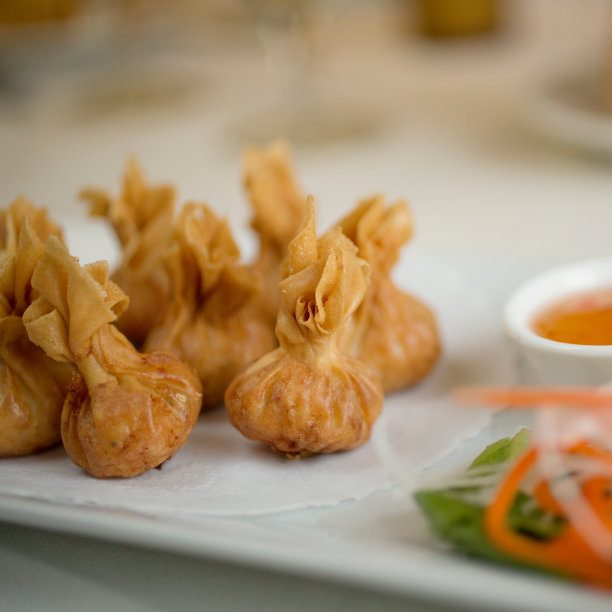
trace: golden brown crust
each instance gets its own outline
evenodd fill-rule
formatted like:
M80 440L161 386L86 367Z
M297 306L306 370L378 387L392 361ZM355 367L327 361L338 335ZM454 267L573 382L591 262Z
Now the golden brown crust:
M37 452L59 443L61 439L60 430L60 417L71 369L58 367L41 349L30 342L20 317L14 316L6 316L0 322L0 457L19 456Z
M24 314L24 321L31 339L56 360L72 362L78 370L72 381L62 412L61 423L62 440L67 453L75 463L99 478L134 476L159 465L185 444L198 416L201 402L201 386L195 373L173 355L162 353L139 354L129 340L111 324L126 306L125 296L108 277L108 267L104 261L82 267L57 240L49 238L31 281L40 295Z
M393 392L413 385L424 378L432 369L440 354L440 343L435 316L429 308L415 297L398 289L390 278L392 268L399 256L399 248L412 236L412 220L406 202L400 201L386 207L382 195L362 201L339 225L343 231L359 247L359 254L372 265L371 283L362 303L340 335L340 346L349 354L362 360L372 368L380 378L385 392Z
M99 478L135 476L159 465L174 455L187 441L199 413L199 394L193 391L199 388L199 382L191 370L171 355L160 353L133 355L119 336L119 332L107 326L92 343L95 357L116 379L97 385L90 392L82 376L74 375L62 414L62 439L67 453L73 462Z
M0 210L0 317L11 314L21 316L32 300L31 276L44 248L43 244L47 237L52 235L63 241L61 229L49 219L45 208L37 208L26 198L20 195L6 210Z
M281 141L275 141L263 149L250 147L246 150L244 158L244 182L253 211L252 226L259 236L260 251L252 267L253 272L262 279L263 289L258 305L271 321L275 321L280 302L278 287L281 278L280 265L287 255L287 247L300 228L300 224L306 210L306 200L297 184L287 145Z
M329 453L358 447L369 439L372 426L382 410L382 396L379 383L368 368L359 361L338 356L326 364L319 363L315 366L292 358L285 351L280 357L247 375L236 378L227 390L225 401L231 423L247 438L261 442L288 456L318 453Z
M268 243L276 245L284 250L300 228L300 224L306 209L306 200L297 184L287 145L281 141L275 141L264 149L250 147L246 150L244 158L244 182L254 212L252 226L262 238L266 239ZM281 253L283 259L286 253Z
M134 159L130 159L125 172L121 194L114 199L104 190L88 188L81 192L80 197L88 203L91 215L107 217L119 240L122 250L120 263L111 278L129 297L130 305L126 312L117 322L117 326L133 342L139 346L144 341L150 328L158 318L159 312L169 299L170 281L167 271L161 263L171 234L175 203L174 189L169 185L149 186L138 164Z
M36 207L24 196L18 196L10 205L7 209L0 210L0 251L6 251L13 252L17 247L20 232L27 218L30 226L36 235L43 241L47 236L54 235L63 241L62 229L50 219L44 207Z
M29 340L22 321L21 316L32 300L34 294L31 284L32 273L44 249L43 242L48 235L61 237L62 231L48 217L44 208L35 208L24 196L15 200L7 209L0 211L0 457L24 455L36 452L57 444L60 440L60 414L72 368L64 364L57 364Z
M203 389L203 407L211 407L223 402L223 393L232 379L249 364L276 345L276 339L268 320L254 304L260 289L256 278L239 262L240 252L233 239L227 223L219 218L205 205L188 203L178 218L172 244L166 261L173 283L172 298L156 325L150 332L145 345L146 350L166 350L175 354L194 368L200 378Z
M397 391L415 384L427 376L437 361L441 350L435 317L432 311L415 297L398 289L391 280L383 277L376 280L376 291L367 296L367 306L358 312L345 330L344 345L350 354L357 355L377 373L386 393ZM358 345L351 350L349 337L351 333L355 334L354 339L358 339ZM361 334L354 332L358 328L367 329L366 333Z
M362 444L369 438L372 426L382 409L383 397L380 383L365 365L340 353L336 345L336 334L360 302L367 287L370 266L356 256L356 248L339 230L316 242L314 211L311 202L301 230L290 245L288 261L283 266L286 276L280 285L282 301L275 330L281 346L260 359L232 382L225 394L225 403L231 423L248 438L268 444L276 451L292 456L352 449Z

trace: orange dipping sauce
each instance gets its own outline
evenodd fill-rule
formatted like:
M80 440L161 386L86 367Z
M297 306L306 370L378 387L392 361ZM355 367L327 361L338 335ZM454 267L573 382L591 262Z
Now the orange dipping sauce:
M583 345L612 345L612 288L602 288L591 291L572 295L552 304L538 313L534 319L532 326L537 334L547 339L559 342Z

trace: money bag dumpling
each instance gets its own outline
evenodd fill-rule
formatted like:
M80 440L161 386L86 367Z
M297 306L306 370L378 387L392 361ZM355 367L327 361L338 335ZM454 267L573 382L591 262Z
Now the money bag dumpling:
M357 255L355 246L337 229L317 241L313 206L310 200L302 229L289 245L289 255L283 266L284 278L280 284L281 302L275 331L281 346L260 359L234 380L225 392L225 403L231 423L247 438L265 443L280 453L293 457L315 453L328 453L355 448L368 440L372 426L382 409L383 396L379 381L364 363L342 353L337 344L338 333L361 301L368 285L369 265Z
M253 271L262 278L263 286L261 305L270 318L272 326L276 320L280 299L278 285L281 279L280 267L287 255L287 247L298 231L306 209L306 201L297 184L287 145L281 141L274 141L268 147L261 149L253 146L246 149L244 160L244 180L250 202L254 213L251 223L259 238L259 253L252 267Z
M177 220L173 237L165 261L172 283L171 297L158 322L150 332L145 345L146 350L166 350L175 354L194 368L200 378L203 389L203 407L211 407L222 403L224 392L232 378L251 363L276 345L276 338L267 318L256 305L261 288L257 278L240 261L240 252L232 237L229 225L204 204L187 203Z
M73 462L98 478L135 476L161 464L175 454L186 442L199 414L201 403L201 388L198 378L190 368L170 353L139 353L122 333L112 324L127 307L127 297L108 277L108 264L103 261L82 266L55 237L50 237L32 277L32 286L40 296L27 308L23 318L30 339L44 350L46 354L58 362L73 364L78 371L72 379L62 412L61 423L62 441L67 453Z
M426 376L435 364L440 352L440 343L435 316L428 306L412 295L401 290L395 285L391 277L391 271L398 258L400 247L412 236L412 219L407 204L402 200L386 207L384 196L375 196L360 203L353 212L339 222L342 231L357 245L359 254L371 265L372 272L370 285L362 302L341 334L340 346L350 354L362 360L370 366L380 378L385 392L390 392L411 386Z
M48 218L45 209L34 207L25 197L19 197L7 209L0 211L0 457L27 455L57 444L61 441L60 428L61 412L68 386L73 370L71 366L58 363L46 356L43 350L29 340L22 319L22 315L31 302L33 295L31 276L44 248L43 244L48 235L62 236L61 230Z
M149 186L138 164L134 159L129 159L124 176L121 194L114 199L104 190L92 188L84 189L79 196L89 204L91 216L107 217L121 245L121 259L111 278L129 297L129 307L117 322L117 327L136 345L142 344L169 296L170 280L161 261L171 233L175 203L174 189L169 185Z

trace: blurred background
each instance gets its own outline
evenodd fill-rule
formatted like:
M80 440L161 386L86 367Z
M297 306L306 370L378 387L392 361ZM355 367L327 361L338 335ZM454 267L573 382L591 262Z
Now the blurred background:
M564 256L600 254L608 221L612 221L608 194L612 193L612 4L603 0L174 0L0 0L0 195L6 206L19 192L48 207L61 221L85 217L74 195L85 185L102 185L116 194L127 155L136 154L152 182L175 182L181 198L203 200L228 217L249 249L248 209L241 186L241 152L246 145L283 137L291 143L302 186L317 198L321 226L326 226L361 198L376 192L409 199L415 212L418 240L430 248L452 252L466 247L466 234L475 236L469 247L478 251L529 256L542 250L541 234L554 228L557 239L545 248ZM595 225L579 213L587 208L599 218ZM575 240L587 230L603 240Z

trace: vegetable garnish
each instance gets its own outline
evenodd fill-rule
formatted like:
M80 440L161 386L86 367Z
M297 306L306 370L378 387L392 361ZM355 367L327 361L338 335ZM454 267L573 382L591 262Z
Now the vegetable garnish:
M612 480L601 476L581 478L580 495L566 500L551 494L550 482L545 479L539 480L535 486L533 498L542 510L553 516L560 516L565 524L554 538L539 540L512 529L508 522L508 515L525 478L536 464L540 451L533 445L513 466L506 475L491 504L486 508L484 518L485 533L492 545L506 554L531 564L559 572L574 578L602 586L612 586L612 548L606 551L603 546L593 546L594 541L589 532L594 533L596 528L608 529L607 538L612 537L612 516L609 512L609 495ZM587 520L596 520L592 525L579 524ZM584 490L590 490L591 494L587 497ZM567 449L572 454L579 449ZM606 514L606 500L608 509Z
M522 430L512 438L506 438L491 445L475 460L464 475L443 489L419 491L415 494L416 500L428 517L435 532L464 551L496 561L529 567L599 586L612 587L612 395L609 391L573 388L527 388L521 389L469 388L460 390L454 397L463 402L536 409L533 431Z

